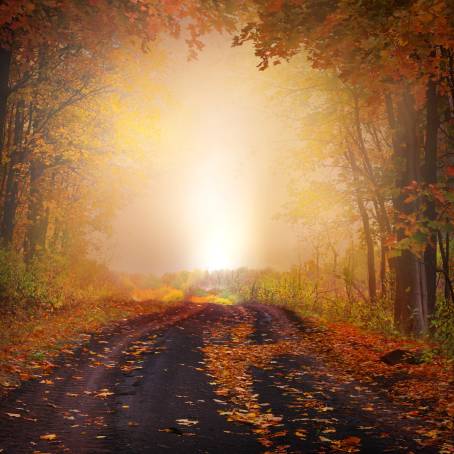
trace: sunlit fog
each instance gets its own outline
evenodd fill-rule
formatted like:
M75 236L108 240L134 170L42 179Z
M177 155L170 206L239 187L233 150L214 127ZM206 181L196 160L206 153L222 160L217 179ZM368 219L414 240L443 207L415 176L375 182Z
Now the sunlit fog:
M161 83L166 93L157 122L159 133L154 142L143 146L154 156L149 165L149 177L143 182L144 186L117 215L112 238L108 244L109 260L114 268L125 271L160 272L187 269L216 269L271 266L281 268L296 262L299 254L295 230L277 218L287 195L285 177L288 171L282 163L290 146L298 142L288 119L273 108L275 85L268 75L257 71L257 61L249 48L231 48L229 37L214 35L206 40L206 46L195 61L187 61L187 48L184 42L175 40L165 43L170 49L161 65L150 77Z

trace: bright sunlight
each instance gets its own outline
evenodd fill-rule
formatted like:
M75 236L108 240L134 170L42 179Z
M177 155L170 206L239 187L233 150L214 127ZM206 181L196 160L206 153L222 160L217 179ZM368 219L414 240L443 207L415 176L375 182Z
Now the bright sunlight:
M299 140L286 119L271 110L272 96L275 89L267 74L260 73L255 69L256 61L248 48L231 49L228 39L213 34L208 40L205 48L195 61L186 62L187 49L183 42L169 41L170 54L164 65L161 83L165 84L168 100L158 120L159 136L148 144L155 157L150 167L153 177L148 185L148 192L139 194L126 209L119 212L113 238L107 245L107 250L114 268L125 271L145 271L159 272L184 269L224 269L245 266L275 266L282 269L298 259L298 242L293 228L283 221L273 217L281 208L287 197L285 178L288 170L282 164L283 142L288 149ZM280 237L279 243L272 245L271 238ZM285 130L286 138L281 137Z

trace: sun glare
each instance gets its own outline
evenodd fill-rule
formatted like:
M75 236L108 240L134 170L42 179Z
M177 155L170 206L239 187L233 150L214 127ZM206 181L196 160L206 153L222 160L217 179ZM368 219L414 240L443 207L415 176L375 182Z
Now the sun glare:
M220 224L215 227L214 226L204 232L205 238L201 238L201 252L199 260L203 268L211 271L216 270L234 268L241 265L241 246L242 242L239 234L232 228L230 232L228 231L231 226L227 224L224 225Z
M116 262L121 269L149 269L156 273L184 269L207 269L212 270L265 265L271 261L276 267L286 260L287 250L292 254L296 247L296 241L289 247L291 228L274 220L273 216L280 208L287 195L285 183L286 171L282 172L275 163L282 161L282 136L291 141L293 137L283 118L276 118L269 109L269 95L260 89L264 76L256 70L256 61L249 49L240 48L232 49L229 43L213 39L196 61L186 62L186 48L174 48L179 57L168 62L171 69L164 77L165 84L171 88L171 102L166 103L160 112L159 123L159 136L150 147L153 152L153 174L146 194L126 212L122 214L115 236L121 246L116 246ZM270 248L268 243L277 236L281 237L277 247Z
M209 153L207 150L203 163L199 167L199 172L187 195L189 213L193 230L199 232L193 237L197 240L194 251L196 262L208 270L225 269L238 265L240 250L242 242L235 221L240 215L238 211L239 207L232 197L235 193L230 183L230 173L228 169L228 163L224 157L230 154Z
M209 270L207 271L212 271L225 269L229 269L235 267L231 264L233 263L228 251L224 248L222 244L219 244L212 247L208 252L203 268Z

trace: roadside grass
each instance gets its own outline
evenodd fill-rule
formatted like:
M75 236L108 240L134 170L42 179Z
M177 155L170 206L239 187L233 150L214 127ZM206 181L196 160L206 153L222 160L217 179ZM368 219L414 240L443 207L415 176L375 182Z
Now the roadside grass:
M187 296L186 301L198 304L208 303L212 303L224 305L230 305L234 304L234 301L228 298L225 298L215 294L208 294L204 296L191 295Z
M239 295L226 289L214 289L206 290L199 288L191 288L186 291L185 300L194 303L200 304L207 303L211 303L225 305L231 305L239 303L241 300Z
M44 371L53 367L53 362L59 354L68 350L84 340L84 335L95 332L112 322L127 318L148 314L162 312L180 302L174 301L139 301L120 299L106 298L106 299L72 302L52 310L48 308L36 308L32 310L19 309L11 313L2 314L0 322L0 394L5 392L9 389L19 386L21 382L38 376Z

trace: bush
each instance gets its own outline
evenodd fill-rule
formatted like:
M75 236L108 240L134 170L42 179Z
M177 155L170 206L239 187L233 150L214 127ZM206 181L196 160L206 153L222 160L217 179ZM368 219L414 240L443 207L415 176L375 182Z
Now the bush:
M177 289L167 286L160 286L162 287L154 288L134 289L132 292L132 298L136 301L145 301L149 300L151 301L172 302L176 302L184 300L184 294L182 290Z
M454 305L445 299L439 299L437 303L435 316L432 322L433 328L434 326L435 336L442 346L443 350L450 356L454 357Z
M0 297L3 310L14 310L20 308L31 308L39 304L57 306L61 304L61 293L56 275L48 269L46 270L42 263L34 263L28 267L24 263L20 256L13 252L2 250L0 252Z
M20 256L13 252L0 249L0 308L4 311L14 311L18 309L32 310L38 307L57 308L67 303L82 300L103 298L123 295L124 291L115 277L106 267L91 260L76 260L49 254L43 256L26 265Z

